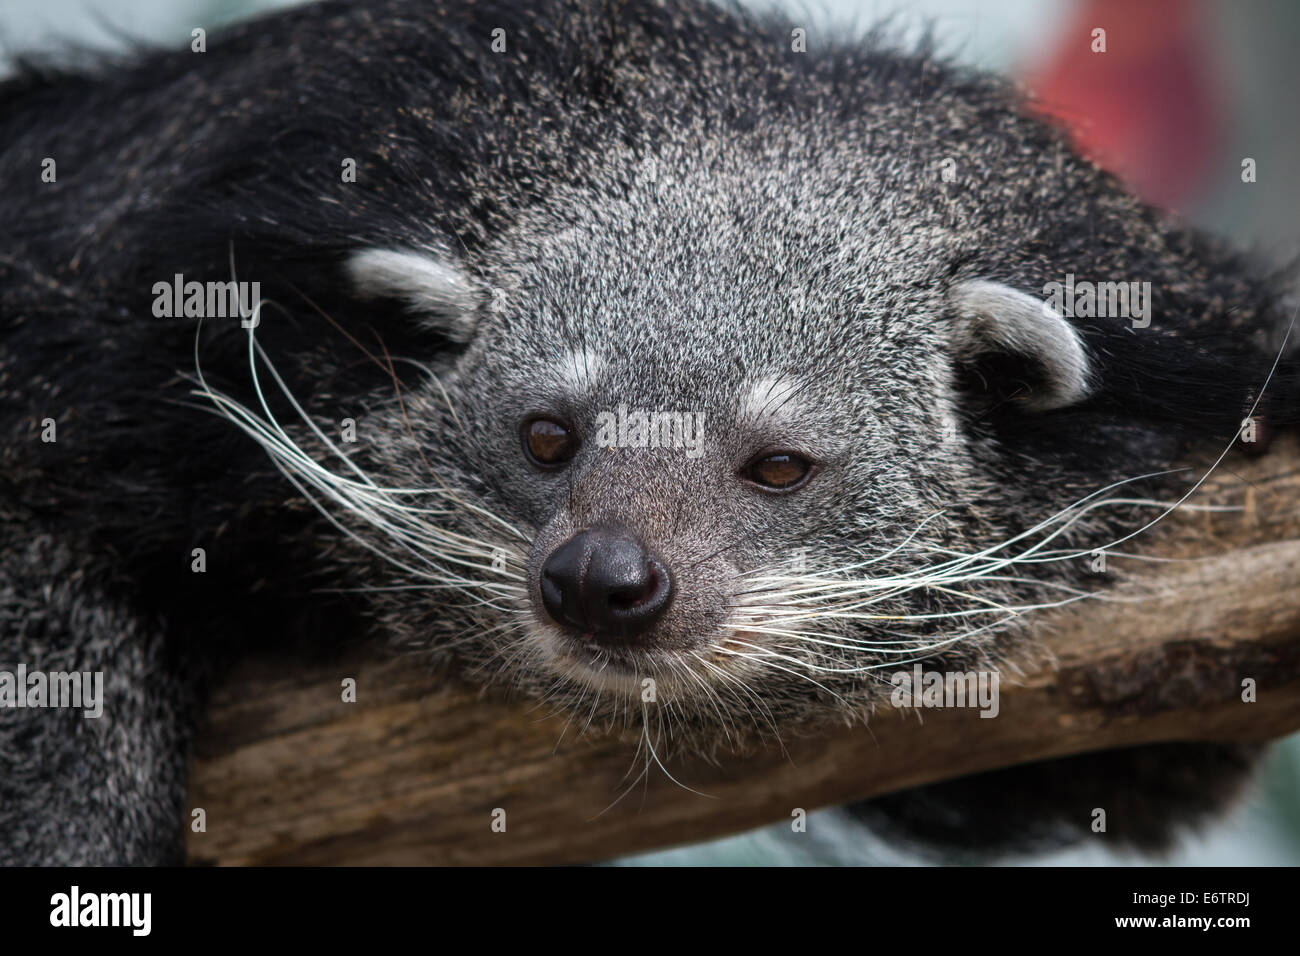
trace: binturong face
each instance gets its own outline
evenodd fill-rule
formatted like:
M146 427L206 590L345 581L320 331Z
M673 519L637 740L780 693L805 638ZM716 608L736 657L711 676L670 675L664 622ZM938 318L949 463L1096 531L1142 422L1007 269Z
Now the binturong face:
M471 266L436 248L365 249L350 258L348 275L365 294L403 300L456 343L450 355L425 364L422 385L358 418L359 443L340 458L307 435L263 442L374 561L354 566L386 628L401 646L449 654L480 679L492 679L605 723L671 723L676 733L707 742L819 716L864 714L890 695L892 674L938 657L971 665L1001 657L1000 637L1028 608L1067 602L1078 593L1056 568L1083 546L1073 538L1096 525L1075 501L1090 492L1050 468L1009 478L997 435L979 421L993 405L1041 419L1086 399L1090 372L1080 336L1037 297L990 278L952 275L953 237L941 228L904 227L865 189L837 191L786 162L779 169L707 157L677 164L677 175L614 200L575 192L527 215Z

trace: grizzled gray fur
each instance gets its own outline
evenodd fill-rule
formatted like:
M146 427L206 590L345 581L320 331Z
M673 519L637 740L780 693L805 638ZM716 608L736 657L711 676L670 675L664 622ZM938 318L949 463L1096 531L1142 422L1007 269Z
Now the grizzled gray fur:
M894 670L987 668L1033 655L1033 615L1006 612L1098 590L1086 555L1146 525L1160 508L1096 503L1108 485L1184 465L1204 470L1254 406L1278 426L1295 421L1295 371L1288 359L1260 397L1286 323L1283 283L1249 261L1145 207L1027 111L1003 82L868 40L791 45L791 24L686 0L532 0L524 5L362 0L311 5L209 37L207 53L146 53L96 66L32 63L0 90L0 169L10 188L0 195L0 406L5 430L0 481L0 670L71 665L106 672L107 702L99 722L58 710L0 710L0 862L166 862L180 859L186 761L209 680L248 647L282 643L305 654L368 635L608 725L641 728L658 749L705 749L818 721L859 719L888 704ZM1152 848L1225 803L1251 762L1236 748L1187 745L1091 756L893 796L860 808L864 818L925 840L983 848L1058 843L1088 831L1090 807L1111 805L1110 838ZM234 318L158 317L153 287L174 277L260 282L258 397L249 368L249 332ZM1044 285L1066 278L1151 283L1150 325L1117 315L1065 319L1041 308ZM632 411L688 416L701 426L699 450L645 447L601 426ZM1123 485L1109 497L1176 499L1191 484L1186 474ZM44 157L58 160L57 182L39 182ZM43 419L58 422L57 442L41 441ZM208 570L191 571L193 548L205 548Z

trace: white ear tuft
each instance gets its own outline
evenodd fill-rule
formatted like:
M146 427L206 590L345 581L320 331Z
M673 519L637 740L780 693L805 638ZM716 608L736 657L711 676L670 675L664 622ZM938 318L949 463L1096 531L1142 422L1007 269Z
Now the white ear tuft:
M370 248L356 252L345 262L348 276L362 295L403 300L411 311L421 316L431 328L457 341L467 341L473 332L478 296L468 276L450 260L435 253L407 250Z
M972 355L991 352L1009 352L1033 361L1041 372L1041 386L1023 400L1026 406L1042 411L1067 406L1086 398L1089 392L1089 364L1079 333L1044 301L1001 283L974 279L954 287L953 301L960 320L956 323L954 346L959 354Z

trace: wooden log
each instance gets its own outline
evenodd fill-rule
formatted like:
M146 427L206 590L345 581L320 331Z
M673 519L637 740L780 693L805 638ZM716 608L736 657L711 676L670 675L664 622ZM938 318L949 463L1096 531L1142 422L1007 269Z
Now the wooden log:
M784 745L713 763L683 758L667 762L676 784L659 770L640 778L635 743L612 736L577 736L564 718L435 679L408 660L387 660L377 652L306 668L301 660L251 660L217 693L192 775L191 805L206 810L207 832L190 834L191 861L223 864L526 864L592 861L744 831L812 809L1028 761L1141 743L1198 740L1266 740L1300 729L1300 447L1289 437L1257 460L1231 456L1195 501L1239 505L1239 512L1180 512L1144 544L1148 553L1196 560L1148 564L1114 593L1144 595L1137 603L1086 602L1041 619L1041 640L1055 662L1030 668L1014 684L1003 674L999 720L982 720L975 709L881 712L868 729L836 727L785 738ZM358 702L341 702L340 680L357 679ZM1257 702L1242 702L1242 680L1257 681ZM507 832L493 832L492 813L506 810Z

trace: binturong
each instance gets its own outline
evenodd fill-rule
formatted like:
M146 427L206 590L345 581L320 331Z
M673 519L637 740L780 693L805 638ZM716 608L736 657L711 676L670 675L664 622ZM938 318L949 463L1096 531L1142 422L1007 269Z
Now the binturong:
M250 647L321 656L344 642L377 641L575 715L582 726L632 730L659 753L729 749L827 721L862 721L891 704L899 673L958 674L991 712L988 675L1033 658L1041 613L1106 591L1091 556L1132 542L1176 507L1250 420L1288 428L1299 409L1288 278L1145 206L1029 111L1007 83L874 38L790 40L796 24L690 0L535 0L470 4L360 0L311 4L208 35L203 50L139 51L111 63L30 59L0 90L0 216L6 235L0 261L0 669L104 672L101 718L59 708L0 709L0 863L155 863L181 860L187 762L209 684ZM996 852L1061 845L1089 832L1091 807L1110 807L1108 842L1154 849L1222 809L1249 773L1254 752L1226 744L1179 744L1093 754L892 795L855 808L862 819L923 845ZM233 283L232 306L207 315L208 283Z

